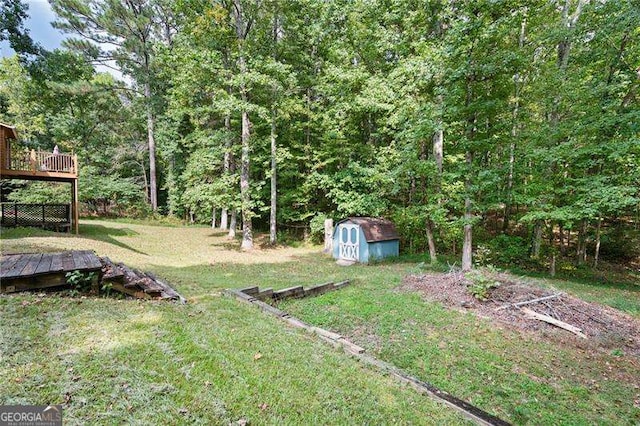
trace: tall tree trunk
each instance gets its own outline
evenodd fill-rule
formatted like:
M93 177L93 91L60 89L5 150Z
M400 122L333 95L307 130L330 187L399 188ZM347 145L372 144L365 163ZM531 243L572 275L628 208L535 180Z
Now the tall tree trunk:
M277 133L276 123L277 115L277 110L276 106L277 92L276 88L272 90L273 102L271 114L270 149L271 147L271 164L270 213L270 244L275 245L277 241L277 143L276 145ZM274 15L272 31L272 38L273 60L277 63L277 47L279 36L279 16L278 9L276 4Z
M153 211L157 211L158 207L157 192L156 167L156 151L154 135L154 131L155 119L153 113L151 101L151 90L150 85L147 81L144 86L144 91L146 104L147 122L148 143L149 155L149 185L151 206Z
M602 219L600 216L598 219L596 231L596 237L594 257L594 268L597 268L599 259L599 255L601 242L601 229Z
M472 226L471 222L472 218L471 187L471 180L469 175L471 172L473 156L471 152L467 151L465 155L468 168L467 175L465 179L465 187L466 191L465 200L465 208L464 217L465 221L464 228L464 235L462 253L462 271L470 271L472 268Z
M223 162L223 172L225 177L228 177L230 173L231 153L232 146L231 129L231 118L228 113L225 117L224 123L225 129L227 133L227 139L225 143L225 150ZM227 230L228 226L228 211L226 205L221 208L220 230Z
M560 253L563 258L566 254L565 237L565 231L562 223L559 223L559 237Z
M232 239L235 238L236 234L237 226L237 211L235 208L231 210L229 226L228 234L228 238Z
M432 265L437 263L437 256L435 243L433 233L433 224L431 220L427 218L426 225L426 231L430 257L430 262Z
M438 94L437 99L437 104L440 111L440 114L437 119L436 130L433 137L433 154L436 164L439 178L437 182L439 192L441 184L440 179L443 171L444 139L444 135L442 115L443 103L443 96Z
M432 139L432 146L433 156L436 163L437 171L435 190L438 195L441 191L442 184L444 137L442 115L440 114L437 120L437 127ZM434 224L431 218L427 218L426 225L427 239L429 250L431 264L437 264L437 255L434 236ZM441 114L443 105L443 99L442 95L437 95L437 103ZM442 203L440 197L438 199L438 204Z
M276 227L277 215L277 151L276 139L277 137L276 130L276 118L275 107L272 113L271 133L270 135L271 143L271 197L270 220L270 244L275 245L277 241L277 231Z
M211 227L213 229L217 228L216 227L216 216L217 214L216 207L212 207Z
M251 198L250 189L250 128L251 124L248 111L243 106L242 115L242 124L241 141L242 145L241 156L241 165L240 182L242 214L242 228L243 234L242 238L241 249L250 251L253 247L252 222ZM247 67L245 58L244 45L248 32L251 26L245 19L241 0L233 0L233 7L234 13L236 34L239 44L238 68L241 75L247 75ZM247 89L243 82L240 87L240 91L242 102L246 105L248 101Z
M511 141L509 148L509 158L507 182L507 190L502 229L503 233L508 232L510 219L511 207L513 203L513 192L516 140L518 136L519 123L518 120L520 105L520 95L522 83L522 77L519 72L514 75L514 98L512 114ZM521 23L519 39L518 43L519 49L523 49L526 31L526 17Z
M542 237L542 220L536 220L534 224L533 234L532 241L531 255L534 259L538 259L540 254L541 243Z
M587 223L587 219L582 219L578 235L578 239L576 252L577 264L579 265L583 263L586 259L586 241Z
M250 123L248 111L242 111L242 143L241 166L240 184L241 192L242 216L242 239L241 248L244 250L251 250L253 247L252 222L251 200L250 187Z

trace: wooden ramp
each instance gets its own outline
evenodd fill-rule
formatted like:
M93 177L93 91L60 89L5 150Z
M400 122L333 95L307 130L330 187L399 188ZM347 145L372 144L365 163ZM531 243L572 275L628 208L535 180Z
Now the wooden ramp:
M19 254L5 255L0 258L0 292L5 293L65 285L66 281L66 272L79 271L84 273L97 272L97 276L101 275L102 264L99 257L93 251L68 251L63 253L27 254Z

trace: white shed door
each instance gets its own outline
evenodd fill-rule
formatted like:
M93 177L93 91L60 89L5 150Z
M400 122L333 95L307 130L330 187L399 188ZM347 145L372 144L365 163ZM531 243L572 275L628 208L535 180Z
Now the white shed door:
M359 261L359 226L352 224L341 224L339 232L339 247L340 259L350 260L355 261Z

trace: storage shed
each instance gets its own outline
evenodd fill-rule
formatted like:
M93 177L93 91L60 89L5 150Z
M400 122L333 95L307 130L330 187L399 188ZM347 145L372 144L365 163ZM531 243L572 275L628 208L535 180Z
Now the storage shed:
M333 257L341 261L367 263L371 261L399 255L399 237L393 223L385 219L365 217L351 217L337 223L333 235Z

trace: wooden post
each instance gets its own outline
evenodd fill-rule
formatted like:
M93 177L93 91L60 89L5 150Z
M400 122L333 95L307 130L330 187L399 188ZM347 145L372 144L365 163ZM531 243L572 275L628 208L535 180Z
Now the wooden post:
M324 223L324 253L331 253L333 248L333 232L334 228L332 219L326 219Z
M73 225L75 234L79 234L79 221L78 200L78 196L77 179L73 179L71 183L72 183L72 203L73 221Z
M35 174L35 173L37 169L36 167L37 163L36 158L36 154L34 149L32 149L30 153L30 160L32 172Z

